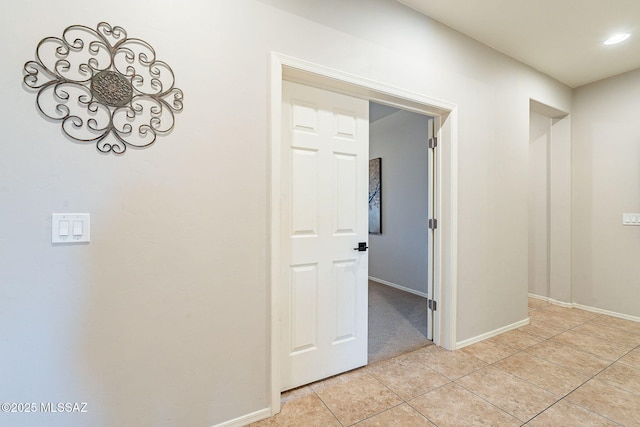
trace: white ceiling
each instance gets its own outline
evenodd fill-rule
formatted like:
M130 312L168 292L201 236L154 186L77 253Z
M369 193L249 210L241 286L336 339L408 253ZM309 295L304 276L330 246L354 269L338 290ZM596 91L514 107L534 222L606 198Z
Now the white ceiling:
M397 0L402 3L428 16L524 63L572 87L576 87L631 70L640 68L640 0ZM611 35L618 32L627 32L632 34L628 40L618 45L606 46L602 42Z

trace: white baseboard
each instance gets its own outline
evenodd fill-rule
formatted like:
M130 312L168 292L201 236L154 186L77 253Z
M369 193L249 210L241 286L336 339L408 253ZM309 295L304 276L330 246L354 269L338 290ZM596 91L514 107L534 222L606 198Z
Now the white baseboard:
M457 350L476 343L493 337L512 330L528 325L530 322L530 317L512 324L486 333L466 340L461 341L456 343L455 349Z
M576 308L592 312L610 316L627 320L638 322L640 322L640 317L625 314L611 311L603 309L583 305L575 303L569 303L533 294L528 294L529 297L546 301L552 304L564 307L571 308Z
M610 316L619 318L636 322L640 322L640 317L628 315L607 310L582 305L574 303L572 307L578 308L583 310L597 313Z
M264 419L268 418L272 415L270 408L266 408L240 417L221 423L212 427L241 427L246 426L254 422L260 421Z
M531 298L547 301L552 304L568 308L576 308L588 311L619 318L636 322L640 322L640 317L633 316L615 312L574 303L569 303L561 301L555 300L551 298L533 294L527 294ZM457 343L455 348L460 349L467 346L484 340L523 326L530 324L530 319L528 318L504 327Z
M426 293L418 291L390 282L384 280L369 276L368 279L375 282L388 286L404 291L410 293L417 295L421 297L428 298L428 296Z
M553 298L538 295L529 293L528 297L548 302L554 305L556 305L567 308L573 308L575 305L572 303L568 303L563 301L552 299Z
M575 306L575 304L557 300L550 298L548 298L548 302L554 305L555 305L566 308L574 308Z

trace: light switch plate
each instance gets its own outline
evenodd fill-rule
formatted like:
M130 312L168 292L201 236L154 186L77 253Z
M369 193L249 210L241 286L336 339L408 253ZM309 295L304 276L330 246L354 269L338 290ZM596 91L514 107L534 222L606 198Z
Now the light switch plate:
M623 225L636 226L640 226L640 213L623 213Z
M52 243L85 243L90 241L90 214L86 213L61 213L59 214L52 214Z

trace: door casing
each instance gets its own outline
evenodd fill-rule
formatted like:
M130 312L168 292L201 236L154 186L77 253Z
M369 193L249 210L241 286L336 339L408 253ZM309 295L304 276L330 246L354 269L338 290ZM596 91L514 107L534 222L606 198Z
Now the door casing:
M270 192L270 238L268 244L270 279L269 283L270 303L270 365L271 415L280 412L280 318L280 303L276 286L280 281L280 191L281 181L280 170L282 133L281 129L282 81L287 80L357 97L434 117L439 145L435 161L437 162L436 215L438 219L438 231L435 236L434 267L435 286L434 295L438 305L434 322L434 344L454 351L456 343L457 226L457 109L456 105L361 77L277 53L272 51L270 73L270 158L268 188Z

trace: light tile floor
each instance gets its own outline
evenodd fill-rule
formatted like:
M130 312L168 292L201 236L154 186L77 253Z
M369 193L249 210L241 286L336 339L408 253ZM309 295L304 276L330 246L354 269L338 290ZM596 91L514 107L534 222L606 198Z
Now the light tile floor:
M558 307L539 300L529 298L531 324L453 352L430 346L282 394L282 413L250 426L371 426L532 426L640 426L640 323L629 321L576 309Z

